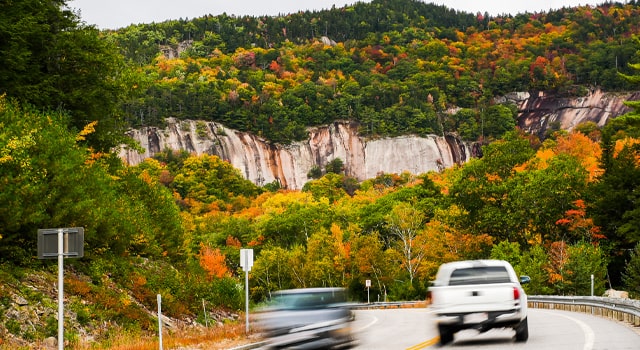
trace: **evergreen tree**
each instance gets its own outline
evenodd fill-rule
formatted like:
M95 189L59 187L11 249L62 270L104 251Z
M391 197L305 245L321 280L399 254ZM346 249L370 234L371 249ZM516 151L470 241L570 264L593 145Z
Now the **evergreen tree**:
M87 137L88 144L97 150L105 151L125 141L123 122L116 111L120 100L126 89L120 82L126 70L115 46L104 39L95 27L82 25L75 13L67 8L67 0L42 1L38 0L0 2L0 88L0 95L4 94L43 109L56 109L69 111L68 126L78 131L96 120L95 132Z
M623 274L623 281L627 291L630 293L629 297L637 299L640 295L640 244L637 244L635 248L632 252L630 258Z

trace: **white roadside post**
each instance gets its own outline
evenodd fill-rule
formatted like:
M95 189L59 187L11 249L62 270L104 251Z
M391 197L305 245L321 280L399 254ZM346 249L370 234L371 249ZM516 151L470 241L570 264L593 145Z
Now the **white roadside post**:
M249 333L249 293L248 274L253 264L253 249L240 249L240 264L242 268L245 272L245 301L246 323L246 333Z
M63 267L64 261L64 232L62 228L59 228L57 234L58 246L57 250L58 266L58 350L64 350L64 304L63 300L64 296L64 271Z
M161 295L157 293L157 297L158 317L159 337L159 350L163 350L163 345L162 332L163 334L162 327L162 320L161 301Z

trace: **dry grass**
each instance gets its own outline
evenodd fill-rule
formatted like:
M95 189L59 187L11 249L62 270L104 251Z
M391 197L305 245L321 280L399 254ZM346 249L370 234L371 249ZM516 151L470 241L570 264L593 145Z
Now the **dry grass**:
M256 341L254 336L245 334L245 324L236 323L216 327L204 328L193 328L163 333L163 349L227 349ZM99 349L122 350L155 350L159 348L159 341L157 335L144 335L123 334L111 339L106 343L98 346L95 344L77 347L78 350Z

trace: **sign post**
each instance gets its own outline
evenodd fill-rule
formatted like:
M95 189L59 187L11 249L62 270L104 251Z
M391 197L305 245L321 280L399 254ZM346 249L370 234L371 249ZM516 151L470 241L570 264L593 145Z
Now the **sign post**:
M63 262L65 257L74 258L78 258L83 257L84 249L83 250L84 238L84 228L80 227L73 228L38 229L38 259L52 259L57 258L58 262L58 350L64 350L64 305L63 301L64 295L64 277Z
M253 249L240 249L240 264L242 268L245 272L245 298L246 320L246 333L249 333L249 293L248 274L253 264Z
M365 282L367 290L367 303L370 303L370 294L371 280L367 279Z
M162 312L161 303L162 299L161 298L161 294L157 294L157 298L158 316L159 337L159 350L163 350L162 327Z

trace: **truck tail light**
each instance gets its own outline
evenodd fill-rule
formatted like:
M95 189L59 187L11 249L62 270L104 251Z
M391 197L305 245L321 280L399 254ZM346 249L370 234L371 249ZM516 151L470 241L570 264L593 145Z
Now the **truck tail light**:
M516 287L514 287L513 290L513 296L514 300L519 300L520 298L520 292L518 288Z

